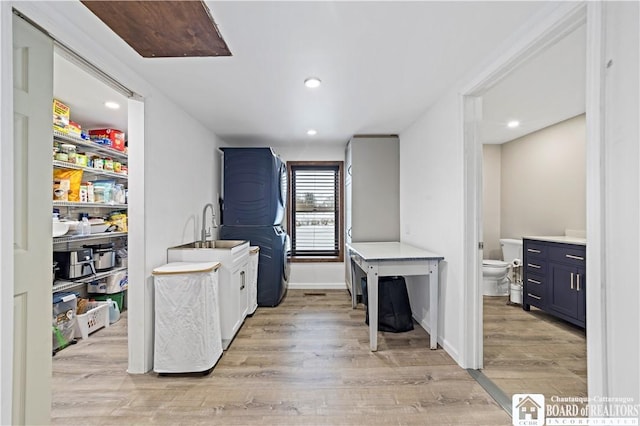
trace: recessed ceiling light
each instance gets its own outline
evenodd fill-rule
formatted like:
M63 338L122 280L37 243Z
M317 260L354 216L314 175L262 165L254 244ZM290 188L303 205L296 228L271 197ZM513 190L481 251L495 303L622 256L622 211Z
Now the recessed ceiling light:
M307 132L307 135L311 136L315 136L317 133L317 131L313 129L309 129Z
M110 109L119 109L120 107L121 106L117 103L112 101L107 101L104 103L105 107L106 107Z
M516 120L512 120L507 123L507 127L512 128L516 128L520 126L520 122Z
M321 82L321 81L319 78L315 77L310 77L306 79L305 79L304 83L306 87L311 88L316 88L320 86Z

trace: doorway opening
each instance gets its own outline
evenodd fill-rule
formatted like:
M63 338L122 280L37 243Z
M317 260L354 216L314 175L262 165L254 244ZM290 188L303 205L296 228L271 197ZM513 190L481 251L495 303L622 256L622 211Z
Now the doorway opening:
M586 45L586 60L584 64L587 73L585 97L586 111L586 154L589 164L600 158L600 141L599 126L601 119L600 113L596 113L600 100L601 75L597 68L602 40L597 30L601 19L601 9L583 4L560 10L544 24L545 28L531 33L483 74L462 92L464 124L464 145L467 156L465 160L465 203L467 207L465 215L465 230L466 250L465 273L469 287L466 296L466 325L469 332L466 339L465 360L467 366L474 371L473 375L487 379L480 370L485 367L482 274L483 244L486 240L483 234L483 204L482 194L483 176L482 142L483 138L483 120L490 111L485 108L484 101L489 99L492 89L505 82L531 60L567 40L577 31L587 31L590 35ZM591 224L586 231L595 244L599 243L602 230L602 219L589 206L600 196L599 179L600 168L596 167L593 171L594 175L587 179L586 190L592 197L586 207ZM604 372L601 364L593 358L588 358L589 394L598 393ZM595 345L603 339L601 326L589 327L589 339L587 343L590 355L603 350ZM593 270L599 269L601 260L593 256L587 260L587 267ZM587 293L587 298L600 297L600 289L590 288ZM501 405L511 413L511 400L503 395ZM594 318L601 318L602 308L598 306L589 313ZM526 231L520 237L532 234ZM553 390L550 395L558 393Z

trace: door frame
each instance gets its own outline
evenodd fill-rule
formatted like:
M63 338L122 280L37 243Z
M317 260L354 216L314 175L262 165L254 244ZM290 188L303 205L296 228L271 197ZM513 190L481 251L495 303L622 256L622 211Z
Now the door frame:
M606 382L605 292L601 287L604 270L604 217L602 210L604 165L602 161L603 153L603 102L602 93L604 75L602 70L603 58L603 7L598 1L576 4L562 4L537 25L531 28L499 58L483 71L460 92L460 106L463 126L462 133L464 153L464 270L465 284L463 319L464 335L462 360L465 367L473 369L483 368L483 310L481 293L482 273L482 183L482 146L479 142L478 124L482 119L482 95L503 78L532 57L564 37L581 25L586 25L587 40L586 129L587 172L586 188L588 196L586 205L588 246L587 251L587 274L591 283L587 288L589 316L587 320L587 353L588 389L590 395L607 395Z

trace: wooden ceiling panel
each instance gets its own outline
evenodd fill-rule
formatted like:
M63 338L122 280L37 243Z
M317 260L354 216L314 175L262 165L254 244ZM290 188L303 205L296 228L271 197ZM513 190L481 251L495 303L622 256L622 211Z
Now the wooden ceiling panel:
M90 0L81 2L128 44L142 56L146 58L161 57L186 57L231 56L231 53L219 32L207 7L202 1L94 1Z

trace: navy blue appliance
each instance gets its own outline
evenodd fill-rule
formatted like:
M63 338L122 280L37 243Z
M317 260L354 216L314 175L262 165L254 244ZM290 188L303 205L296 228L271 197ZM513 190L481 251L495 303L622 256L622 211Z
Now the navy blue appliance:
M222 224L229 225L267 226L281 225L285 214L287 182L286 164L269 148L221 148L223 155L222 214Z
M287 183L287 175L286 164L276 156L271 148L222 148L222 182L221 217L220 239L249 240L251 245L260 247L258 273L258 291L257 300L259 306L277 306L286 293L289 268L289 259L290 255L289 238L281 224L285 216Z

